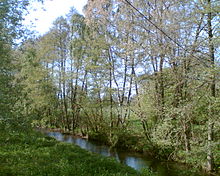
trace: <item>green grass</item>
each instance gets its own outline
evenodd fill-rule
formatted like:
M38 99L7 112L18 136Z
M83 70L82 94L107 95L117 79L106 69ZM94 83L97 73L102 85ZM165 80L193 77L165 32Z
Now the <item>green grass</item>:
M0 176L30 176L34 175L45 176L67 176L69 175L76 176L133 176L142 175L130 167L128 167L119 163L113 159L104 157L97 154L92 153L82 149L76 145L59 142L52 138L43 135L37 132L32 131L28 132L12 132L8 133L0 130Z

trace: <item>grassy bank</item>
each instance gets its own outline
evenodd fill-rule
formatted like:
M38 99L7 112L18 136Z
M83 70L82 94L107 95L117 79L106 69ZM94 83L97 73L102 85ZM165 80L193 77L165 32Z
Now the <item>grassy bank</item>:
M91 153L82 149L77 146L70 144L59 142L54 139L43 135L37 132L32 131L26 132L11 132L7 133L1 130L0 141L0 175L3 176L9 175L12 176L25 175L29 176L34 175L57 176L75 175L78 176L114 176L123 176L127 175L130 176L145 175L149 174L141 174L129 167L121 164L110 158L103 157L96 154Z

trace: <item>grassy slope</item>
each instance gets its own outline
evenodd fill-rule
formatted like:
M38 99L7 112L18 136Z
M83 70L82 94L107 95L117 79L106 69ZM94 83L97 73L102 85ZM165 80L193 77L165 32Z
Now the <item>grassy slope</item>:
M46 137L36 132L20 132L6 133L0 130L0 175L3 176L9 175L12 176L24 175L29 176L33 175L48 176L64 176L68 175L83 176L114 176L126 176L139 175L136 171L131 168L121 164L112 159L103 157L86 151L77 146L70 144L58 142L52 138Z

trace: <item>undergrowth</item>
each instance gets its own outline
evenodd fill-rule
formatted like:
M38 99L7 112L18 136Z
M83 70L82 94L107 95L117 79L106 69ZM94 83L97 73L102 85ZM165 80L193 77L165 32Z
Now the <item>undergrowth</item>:
M52 138L44 136L44 135L38 132L32 131L12 131L8 132L0 130L1 133L0 138L0 176L33 176L37 175L42 176L108 176L129 176L148 175L152 175L152 173L148 173L146 172L142 174L127 166L119 163L113 159L104 157L84 150L77 146L70 144L59 142Z

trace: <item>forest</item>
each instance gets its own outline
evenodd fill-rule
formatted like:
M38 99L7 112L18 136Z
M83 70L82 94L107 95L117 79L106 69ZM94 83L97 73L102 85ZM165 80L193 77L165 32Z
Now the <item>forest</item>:
M14 131L25 131L35 128L41 128L58 129L64 133L77 134L102 143L114 148L147 153L155 158L180 162L211 172L219 172L220 164L220 53L220 15L220 5L219 0L89 0L84 8L84 15L79 14L73 7L67 14L56 19L48 32L41 36L34 36L22 26L22 20L31 1L25 0L0 0L0 130L13 135ZM0 149L0 162L4 156Z

